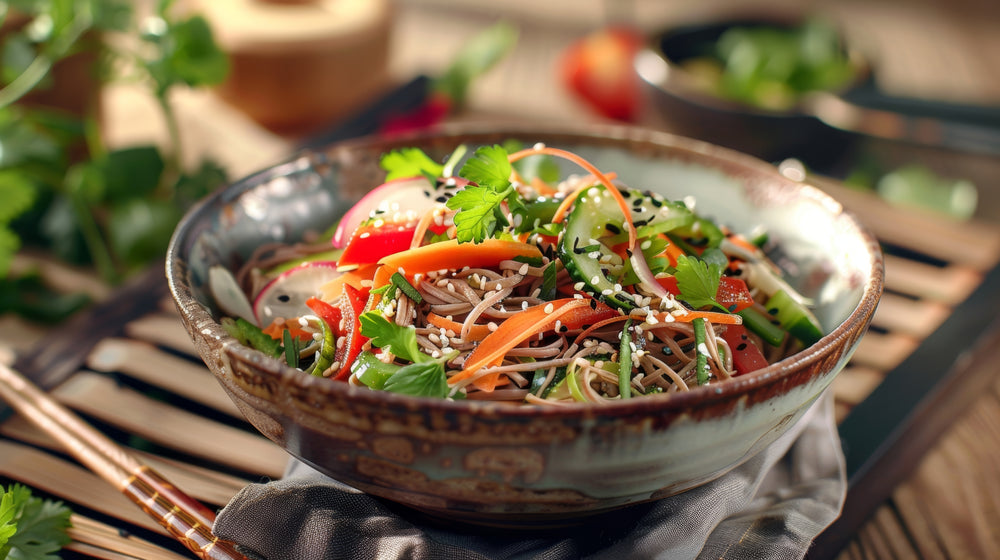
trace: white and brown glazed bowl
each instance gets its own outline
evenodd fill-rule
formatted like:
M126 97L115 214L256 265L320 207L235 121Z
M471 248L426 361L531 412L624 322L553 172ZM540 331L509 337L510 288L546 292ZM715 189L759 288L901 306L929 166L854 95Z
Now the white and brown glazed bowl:
M340 481L371 494L446 519L511 528L567 524L601 512L671 496L713 480L759 452L792 427L842 369L866 331L883 288L883 262L877 241L835 201L816 188L790 180L757 159L704 143L649 130L626 127L471 129L467 126L421 136L355 139L301 155L228 186L195 206L178 227L168 251L166 269L170 290L196 349L247 419L262 433L293 456ZM220 264L235 270L259 244L299 240L308 231L324 231L358 198L382 181L379 156L390 149L414 145L443 158L461 143L473 148L510 139L529 145L539 142L575 151L633 187L656 190L675 200L694 195L700 212L743 232L762 225L781 246L783 261L795 263L789 282L819 303L816 313L828 334L810 348L759 371L685 393L642 397L605 406L586 404L550 408L516 407L494 403L409 397L307 375L240 344L224 331L207 286L208 268Z

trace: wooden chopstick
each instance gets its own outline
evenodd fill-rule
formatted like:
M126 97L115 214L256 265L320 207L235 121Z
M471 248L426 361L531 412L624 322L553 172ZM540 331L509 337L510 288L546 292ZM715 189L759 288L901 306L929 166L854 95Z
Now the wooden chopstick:
M246 560L245 556L238 552L232 543L217 538L212 532L215 516L214 512L190 497L139 460L42 391L24 376L0 362L0 394L12 407L62 444L68 452L93 472L117 488L155 520L175 538L198 557L207 560Z

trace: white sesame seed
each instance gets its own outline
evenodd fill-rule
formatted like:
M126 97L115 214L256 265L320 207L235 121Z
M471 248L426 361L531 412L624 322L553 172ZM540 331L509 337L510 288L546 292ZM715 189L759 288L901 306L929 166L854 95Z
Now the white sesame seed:
M487 325L488 329L492 332L497 330L499 328L497 324L497 323L491 321L487 323Z
M547 314L551 314L554 310L554 306L551 302L547 304L546 304L543 310Z
M518 269L518 274L523 276L526 275L529 269L529 264L525 263Z

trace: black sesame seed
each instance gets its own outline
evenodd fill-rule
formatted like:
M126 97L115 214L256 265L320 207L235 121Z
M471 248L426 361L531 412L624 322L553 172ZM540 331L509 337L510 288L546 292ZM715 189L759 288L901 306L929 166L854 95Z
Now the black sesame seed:
M747 343L741 343L737 346L737 349L738 351L742 351L746 349L747 347Z

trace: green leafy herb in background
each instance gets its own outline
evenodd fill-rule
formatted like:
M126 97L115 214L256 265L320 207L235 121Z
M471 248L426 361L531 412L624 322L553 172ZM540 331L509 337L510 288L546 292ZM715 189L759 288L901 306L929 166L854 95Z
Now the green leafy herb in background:
M192 169L183 169L177 121L168 98L176 87L204 87L222 82L228 70L228 58L215 43L209 24L200 16L175 17L172 0L158 1L152 15L139 19L128 0L22 0L0 3L0 19L21 18L25 25L11 27L0 39L0 196L4 202L0 207L0 295L13 289L20 280L11 277L10 266L14 255L23 248L36 247L68 263L95 267L103 279L113 284L162 256L172 231L187 206L226 181L225 169L211 161L202 161ZM145 145L111 149L102 142L97 114L71 115L30 102L30 94L51 88L51 72L58 63L81 53L96 54L104 80L121 79L146 84L167 122L170 142L164 147ZM111 34L132 39L114 42L126 46L110 47L100 38ZM0 297L0 310L32 315L31 310L5 305ZM53 309L42 314L51 319Z
M56 560L60 549L71 541L67 533L70 523L71 510L60 502L45 500L34 496L27 487L14 483L0 495L0 560L5 558L29 560Z

